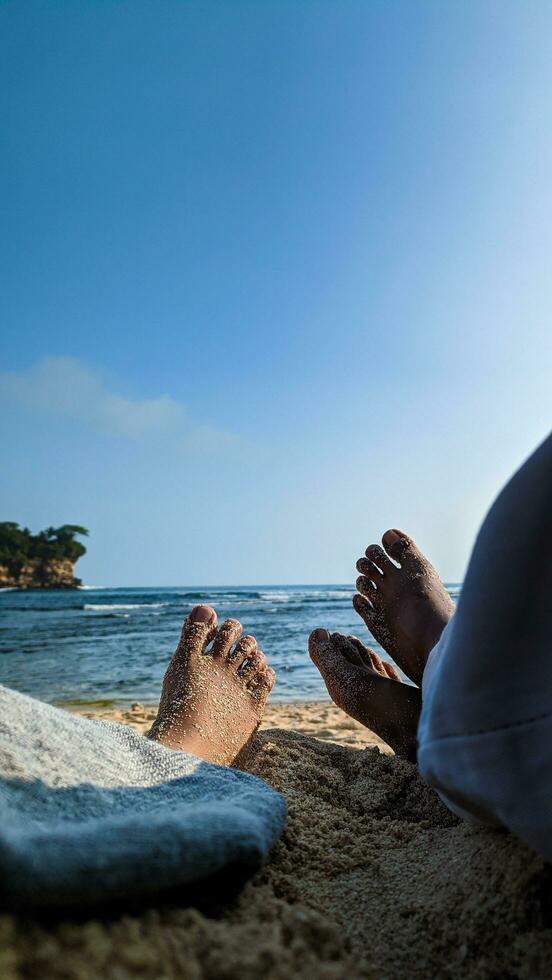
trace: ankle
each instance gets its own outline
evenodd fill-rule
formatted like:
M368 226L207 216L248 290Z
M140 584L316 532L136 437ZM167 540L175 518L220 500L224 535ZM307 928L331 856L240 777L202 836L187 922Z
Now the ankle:
M393 690L394 705L387 715L385 722L385 735L382 729L382 736L392 748L396 755L416 764L418 742L417 737L418 725L422 707L422 698L420 689L412 685L393 682L397 684L397 690Z

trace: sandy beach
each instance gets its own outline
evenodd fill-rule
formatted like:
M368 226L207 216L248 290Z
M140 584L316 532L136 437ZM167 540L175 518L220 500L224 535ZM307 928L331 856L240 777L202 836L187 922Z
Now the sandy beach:
M0 920L0 974L4 980L131 980L255 980L375 978L392 980L440 978L522 978L532 980L552 976L551 875L541 860L507 833L470 827L454 818L422 782L415 767L394 757L378 739L328 703L272 705L247 767L265 779L285 796L289 810L288 826L266 866L247 883L234 902L217 909L189 908L175 900L152 903L149 908L47 923L4 916ZM146 731L154 714L154 706L115 708L88 705L77 710L94 717L121 721Z
M302 702L267 704L261 731L269 729L281 729L319 738L337 744L359 748L378 746L383 751L391 752L387 745L376 735L351 718L329 701ZM70 710L86 717L101 720L129 724L141 733L147 733L157 713L157 705L136 703L126 706L103 706L98 702L81 705L71 705Z

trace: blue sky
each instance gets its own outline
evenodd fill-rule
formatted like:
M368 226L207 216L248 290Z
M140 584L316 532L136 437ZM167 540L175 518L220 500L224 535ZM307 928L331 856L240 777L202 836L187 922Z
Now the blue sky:
M77 567L91 585L352 582L356 557L390 525L410 530L447 580L460 580L479 521L502 481L548 431L551 417L552 174L552 8L549 3L313 0L65 2L28 2L0 6L0 104L4 148L0 158L2 359L0 381L5 466L0 491L1 516L33 527L76 521L90 527L89 553Z

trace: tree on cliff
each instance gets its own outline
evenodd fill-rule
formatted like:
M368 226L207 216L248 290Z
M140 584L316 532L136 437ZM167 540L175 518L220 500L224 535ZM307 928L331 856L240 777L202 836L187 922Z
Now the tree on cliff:
M16 522L0 522L0 565L7 567L11 575L18 575L23 567L28 561L37 560L42 563L54 560L68 560L74 563L86 552L85 546L79 541L75 540L76 536L88 536L88 530L82 526L69 524L56 528L50 527L33 535L28 528L21 528Z

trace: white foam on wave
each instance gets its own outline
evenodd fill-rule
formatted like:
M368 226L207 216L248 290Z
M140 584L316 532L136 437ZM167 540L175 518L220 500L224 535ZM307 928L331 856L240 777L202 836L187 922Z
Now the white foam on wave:
M128 610L141 609L143 608L154 609L169 605L167 602L161 602L157 603L122 604L85 604L83 609L90 611L99 611Z
M267 601L287 602L300 601L307 599L347 599L353 590L349 587L342 590L309 590L285 591L269 591L260 593L260 599Z
M247 605L253 605L260 602L260 599L246 598L248 599L220 599L217 597L211 597L208 601L218 608L225 607L233 607Z

